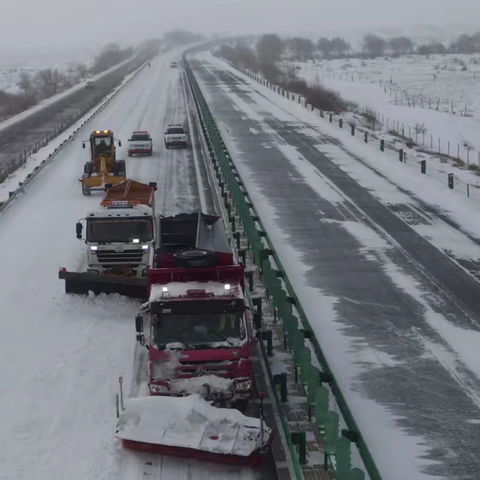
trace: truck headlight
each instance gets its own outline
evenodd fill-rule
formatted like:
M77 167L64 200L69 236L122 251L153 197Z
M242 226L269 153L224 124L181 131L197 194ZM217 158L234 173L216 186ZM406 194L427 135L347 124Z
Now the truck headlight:
M150 245L142 245L142 250L148 250L149 246Z
M90 250L93 252L98 250L98 246L92 245L91 247L90 245Z
M164 384L150 384L150 389L151 393L162 394L169 394L170 390L169 391L169 386Z
M251 380L247 380L243 381L239 381L234 383L235 392L247 392L251 391L253 386Z

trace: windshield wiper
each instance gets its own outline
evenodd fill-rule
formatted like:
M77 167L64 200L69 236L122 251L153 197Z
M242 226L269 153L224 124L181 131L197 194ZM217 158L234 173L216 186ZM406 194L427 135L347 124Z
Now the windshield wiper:
M230 341L224 336L216 331L212 330L209 330L209 333L211 333L217 336L231 345L232 347L237 348L238 348L235 344Z

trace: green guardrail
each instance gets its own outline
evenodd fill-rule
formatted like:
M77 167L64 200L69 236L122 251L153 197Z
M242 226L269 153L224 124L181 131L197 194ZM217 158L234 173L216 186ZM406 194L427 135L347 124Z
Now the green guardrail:
M233 199L254 256L255 263L259 268L270 297L282 323L288 345L293 353L295 363L299 368L299 380L305 385L309 405L315 406L315 424L324 441L325 452L334 462L337 480L361 480L365 478L364 472L358 468L351 468L351 442L356 444L371 480L381 480L381 476L333 375L326 359L284 269L280 260L273 250L271 242L248 195L246 188L233 162L199 86L185 58L184 59L186 74L192 90L203 133L207 142L210 158L217 176L221 183L222 191L227 187ZM338 413L330 410L330 396L332 392L348 429L339 431L340 417ZM312 364L311 352L305 342L307 338L314 346L316 355L322 367L321 371ZM282 424L286 437L290 439L287 423L283 419ZM297 456L290 440L289 446L293 459ZM270 258L274 259L273 265ZM325 383L331 388L326 388Z
M269 379L277 408L278 413L289 451L295 476L297 480L304 480L301 468L293 442L289 431L288 424L283 411L280 398L277 390L274 385L273 375L268 362L268 355L263 342L259 342L260 348ZM204 136L209 150L210 158L212 160L217 176L217 180L221 182L219 174L218 164L215 159L216 158L205 122L200 103L203 99L203 105L206 105L196 82L191 72L185 59L183 60L186 67L186 71L190 86L193 93L193 98ZM255 305L247 288L246 293L248 302L251 308Z

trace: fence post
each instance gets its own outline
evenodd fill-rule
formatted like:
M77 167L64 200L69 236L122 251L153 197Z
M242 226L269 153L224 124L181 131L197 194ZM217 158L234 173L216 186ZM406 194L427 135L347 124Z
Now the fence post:
M339 127L342 128L343 128L343 119L340 118L339 121Z
M448 174L448 185L450 189L453 189L454 187L454 175L455 174L452 173Z
M422 160L421 163L421 172L422 174L426 174L426 160Z
M367 143L368 143L368 132L365 132L364 137L364 142Z
M380 149L383 153L384 151L385 145L385 141L383 138L380 142Z

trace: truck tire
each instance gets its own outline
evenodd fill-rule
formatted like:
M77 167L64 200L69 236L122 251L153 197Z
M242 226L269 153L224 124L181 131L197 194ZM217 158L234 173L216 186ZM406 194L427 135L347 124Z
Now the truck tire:
M204 267L215 266L216 260L215 252L210 251L206 250L188 250L186 251L178 252L173 255L173 264L178 267L199 268Z
M93 166L91 162L86 162L84 166L84 175L90 177L92 172Z
M126 165L125 160L118 160L116 161L117 175L126 178Z

